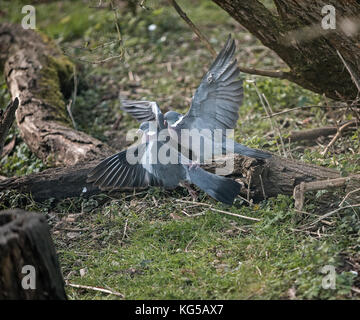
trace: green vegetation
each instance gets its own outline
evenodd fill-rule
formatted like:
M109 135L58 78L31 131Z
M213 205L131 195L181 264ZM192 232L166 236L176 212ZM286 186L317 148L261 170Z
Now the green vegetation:
M190 198L185 188L169 191L154 189L135 193L102 194L88 198L74 198L57 201L50 199L43 203L35 203L31 196L10 191L0 193L0 209L15 207L42 212L49 221L64 276L71 283L102 287L123 293L129 299L355 299L359 297L351 287L359 287L360 257L360 225L358 208L347 208L311 228L303 229L321 215L337 208L346 193L341 189L308 193L302 215L294 210L292 197L281 196L249 206L239 198L232 207L223 206L199 191L199 203L186 203ZM78 89L73 115L79 129L120 149L126 146L125 133L139 124L119 109L118 92L130 99L156 100L164 111L171 107L179 111L185 111L200 80L212 60L209 53L172 9L153 1L147 1L151 10L138 9L136 17L122 4L119 10L119 22L124 43L118 43L113 11L91 9L81 1L56 1L49 4L37 4L37 29L55 40L77 67ZM246 75L246 80L255 79L260 92L265 94L274 113L289 108L309 106L313 107L287 113L274 118L284 138L291 130L303 130L331 124L336 119L349 119L350 115L342 110L334 112L316 106L332 102L286 81ZM216 49L220 49L229 33L235 37L238 51L237 56L242 65L260 68L287 69L283 62L246 32L223 11L209 1L179 1L190 17L208 37ZM285 145L295 159L338 169L344 176L360 171L360 130L344 134L325 157L320 154L331 139L322 139L319 144L299 142ZM235 136L238 141L253 147L260 147L276 153L278 149L275 142L278 133L268 136L272 128L253 84L244 81L245 96ZM16 135L16 148L0 161L0 176L22 175L42 170L46 167L28 148L21 138L17 129L13 128L6 142ZM70 299L113 299L118 297L93 291L66 287ZM322 269L325 265L335 266L337 275L335 290L322 288ZM21 1L11 1L5 9L12 22L21 22ZM255 222L212 211L201 203L210 204L217 209L260 219ZM126 53L122 59L110 59L102 64L85 63L79 60L95 61L118 55L125 47ZM10 98L5 85L0 79L0 100L4 106ZM157 25L154 31L148 30L151 24ZM106 47L101 46L106 42L114 42ZM113 128L119 117L118 127Z

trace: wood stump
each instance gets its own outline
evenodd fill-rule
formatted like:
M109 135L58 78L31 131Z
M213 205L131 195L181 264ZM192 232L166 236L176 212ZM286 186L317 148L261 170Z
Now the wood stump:
M62 300L66 299L66 294L64 288L64 282L53 243L46 220L42 215L36 213L28 212L19 209L0 211L0 299L5 299L10 300L17 299L26 300L31 299L44 300L51 299Z

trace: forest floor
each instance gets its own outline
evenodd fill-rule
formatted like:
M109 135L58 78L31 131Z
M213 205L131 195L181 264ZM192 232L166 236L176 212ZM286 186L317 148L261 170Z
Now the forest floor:
M190 203L191 197L185 189L179 188L173 191L152 188L132 193L110 193L84 198L69 198L58 202L51 198L41 204L32 200L31 196L10 191L0 193L0 209L19 207L44 214L48 219L65 280L73 284L100 287L124 294L126 299L358 299L360 295L360 231L359 208L345 209L316 224L312 230L302 228L320 215L337 208L347 193L339 189L309 192L301 215L295 211L293 197L279 196L250 206L239 198L231 208L218 203L200 191L198 202ZM150 10L138 8L136 16L124 5L118 11L118 22L124 42L119 44L112 11L91 8L83 1L55 1L48 4L36 4L37 29L53 38L76 64L77 96L72 111L77 128L121 150L131 143L126 140L126 131L138 126L137 122L120 110L119 93L129 99L156 100L164 112L170 108L184 112L188 107L195 90L212 60L211 55L173 9L154 1L148 1ZM245 96L235 134L236 140L249 146L266 150L306 162L337 169L345 176L360 171L360 130L349 131L337 140L326 155L321 154L333 137L324 137L311 141L290 142L286 138L290 132L326 126L354 118L341 103L332 101L284 80L243 75ZM242 66L275 70L287 67L283 62L211 1L178 1L192 20L206 34L217 51L221 49L229 33L234 36L237 46L236 57ZM45 169L46 165L29 150L14 126L7 140L15 139L15 147L0 162L0 175L8 177L27 174ZM69 299L121 299L116 295L66 286ZM0 8L0 22L10 21L20 24L22 1L10 1ZM304 107L268 119L253 84L250 80L256 80L257 87L268 99L274 113L298 107ZM336 274L335 289L327 288L325 266L333 266ZM0 78L0 105L5 106L10 99L6 83ZM256 222L212 211L208 204L218 209L260 219ZM276 143L280 133L271 128L279 128L285 144L284 149ZM124 46L126 51L122 58L111 58L123 54ZM106 62L99 64L94 62L108 58Z

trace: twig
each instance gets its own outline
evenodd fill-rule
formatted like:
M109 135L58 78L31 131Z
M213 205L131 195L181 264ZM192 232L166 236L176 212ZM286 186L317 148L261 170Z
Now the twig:
M279 112L275 113L273 113L269 116L265 116L261 118L264 119L265 119L281 115L295 111L301 109L301 110L305 109L314 108L323 108L328 109L326 108L341 109L345 109L349 108L346 106L340 107L342 106L327 106L319 105L321 106L314 105L310 105L312 106L302 106L293 108Z
M360 188L353 190L346 194L346 195L339 205L340 208L342 205L348 197L352 194L360 191Z
M75 105L77 94L77 80L76 71L76 67L74 64L73 69L74 84L73 99L70 99L68 104L67 106L67 110L70 117L71 118L74 129L77 130L76 122L75 121L71 110L73 105Z
M74 63L73 67L74 83L73 101L73 105L75 105L77 96L77 84L78 86L77 79L76 66Z
M101 292L118 296L122 298L126 298L124 297L126 296L121 293L111 290L99 287L96 287L84 285L75 284L68 282L66 282L66 285L72 287L81 289L92 290Z
M264 102L263 97L260 92L257 86L255 81L253 80L248 80L248 82L253 84L258 95L261 103L267 115L270 119L271 129L272 127L273 132L275 132L275 130L273 122L270 116L270 112L268 111L267 107ZM279 145L277 141L277 139L275 139L275 143L276 143L279 155L281 156L281 150Z
M264 188L263 182L261 174L259 176L262 190L265 201L267 199L266 194Z
M273 78L284 79L290 80L293 79L293 75L289 72L280 71L262 70L258 69L250 68L239 66L239 70L242 72L249 74L256 75L264 76Z
M336 51L337 53L343 63L348 71L354 84L355 84L358 90L359 93L360 91L360 85L353 72L351 68L347 63L341 54L337 49Z
M61 230L71 232L81 232L88 231L91 229L89 228L69 228L57 226L54 226L54 229L59 230Z
M98 46L92 49L88 49L91 52L99 48L101 48L111 44L115 42L117 42L122 46L123 46L123 38L121 32L117 10L118 8L114 6L114 4L112 0L110 0L110 9L114 11L114 22L116 29L118 37L118 40L115 41L111 41ZM122 47L121 54L113 56L100 60L95 60L91 61L83 58L72 57L79 61L88 63L93 64L101 64L117 58L123 58L125 49ZM63 52L64 55L71 56L71 55L65 52L65 49ZM86 50L86 48L80 48L85 50ZM107 7L101 7L104 8L109 8ZM96 7L94 8L98 8L100 7Z
M260 221L262 220L257 218L245 216L238 214L233 213L226 211L220 210L212 207L212 205L200 202L196 204L200 206L205 206L209 207L209 209L217 212L233 216L249 220L256 221ZM194 204L194 202L178 199L175 200L178 202L186 203L193 204Z
M293 191L293 196L295 200L295 209L301 211L303 207L304 199L304 195L306 191L313 191L320 190L337 187L341 187L345 185L353 179L359 179L360 175L354 175L352 176L332 179L307 182L301 182L300 184L296 185Z
M360 207L360 203L358 204L350 205L342 207L339 208L329 212L323 215L311 223L309 224L312 225L313 225L334 214L335 213L344 209L358 207Z
M247 191L247 201L250 202L250 191L252 179L252 175L250 175L248 186Z
M278 125L277 121L275 121L275 125L276 129L277 129L281 144L285 158L287 158L287 154L284 143L282 136L282 134L279 126ZM262 96L268 107L270 116L271 116L273 112L270 104L264 93L262 93Z
M187 252L188 252L188 249L198 235L199 234L195 234L195 235L189 242L186 247L184 251Z
M313 217L317 217L319 216L313 213L311 213L304 211L295 209L295 211L299 213L308 215ZM334 224L333 223L326 220L322 220L321 222L325 224L330 226Z
M198 37L200 40L204 42L208 50L209 50L213 57L216 57L217 55L216 51L214 49L210 43L209 41L194 24L186 14L177 3L175 0L168 0L171 5L173 6L180 16L189 26L195 33Z
M321 234L319 233L306 230L298 229L290 228L291 231L298 232L306 232L304 233L315 235L319 237L320 238L322 236L330 236L327 234Z
M126 219L124 228L122 240L126 239L124 238L127 237L128 237L126 231L128 223L128 219Z
M240 195L238 195L239 198L249 204L249 206L253 206L253 203Z
M336 134L326 147L324 151L323 150L322 155L325 155L328 151L329 149L336 141L341 135L344 130L345 129L356 122L355 119L354 121L350 121L341 126L338 130Z
M257 265L255 266L260 276L261 277L262 277L262 273L259 267Z
M205 45L214 58L218 55L215 50L212 46L208 39L203 35L199 29L190 19L177 3L175 0L167 0L173 6L180 16L189 26L198 37ZM282 79L286 79L290 80L294 78L294 77L290 72L261 70L257 69L244 67L242 66L238 66L240 71L246 73L254 75L266 76L269 77Z
M71 99L69 99L69 101L67 105L67 111L71 119L74 129L77 130L76 124L72 114L71 108L73 100Z
M114 12L114 21L118 35L118 39L121 46L123 42L122 34L121 33L121 29L119 24L119 20L117 10L118 9L114 6L113 1L114 0L110 0L110 6L111 8Z

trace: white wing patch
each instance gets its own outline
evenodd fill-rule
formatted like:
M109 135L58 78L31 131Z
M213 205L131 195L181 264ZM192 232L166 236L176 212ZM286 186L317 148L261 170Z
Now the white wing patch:
M175 127L180 123L183 118L183 116L179 116L181 117L172 125L171 126L171 127Z

